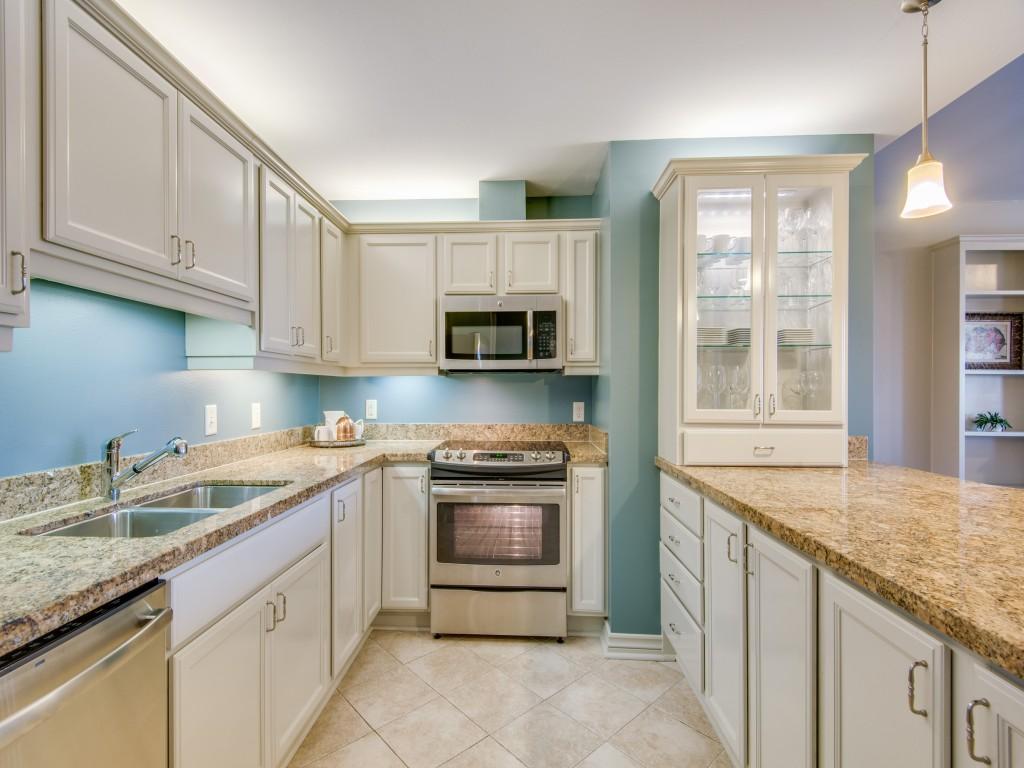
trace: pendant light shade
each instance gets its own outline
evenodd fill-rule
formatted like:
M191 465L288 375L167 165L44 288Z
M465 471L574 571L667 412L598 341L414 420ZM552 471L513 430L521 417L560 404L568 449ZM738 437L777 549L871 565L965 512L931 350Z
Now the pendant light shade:
M922 93L922 151L916 164L907 172L907 196L901 217L907 219L923 218L942 213L951 209L952 204L946 193L944 185L943 165L931 155L928 146L928 20L929 6L937 4L938 0L904 0L902 10L909 13L921 12L923 17L922 32L923 70Z

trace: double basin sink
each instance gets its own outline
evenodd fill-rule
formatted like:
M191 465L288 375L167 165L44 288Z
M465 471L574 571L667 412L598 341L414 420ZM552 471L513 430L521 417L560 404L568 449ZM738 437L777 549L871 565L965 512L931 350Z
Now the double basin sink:
M159 536L167 534L273 491L283 485L241 485L209 484L199 486L130 507L117 510L39 534L45 536L123 538L139 538Z

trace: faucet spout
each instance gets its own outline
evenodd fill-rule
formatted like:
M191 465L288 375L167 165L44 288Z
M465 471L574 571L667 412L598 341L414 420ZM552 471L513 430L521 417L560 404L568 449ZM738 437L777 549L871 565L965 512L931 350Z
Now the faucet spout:
M182 437L175 437L168 441L165 446L144 457L125 469L120 471L120 450L124 438L138 430L134 430L107 441L105 455L105 473L109 498L113 501L118 501L120 496L120 487L126 482L153 467L169 456L184 458L188 452L188 444Z

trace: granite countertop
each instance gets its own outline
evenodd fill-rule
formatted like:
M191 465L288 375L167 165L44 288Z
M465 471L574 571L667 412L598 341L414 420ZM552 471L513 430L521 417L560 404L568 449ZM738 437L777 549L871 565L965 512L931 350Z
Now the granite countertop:
M845 469L682 467L657 458L656 466L715 502L761 528L881 598L897 606L1015 676L1024 678L1024 490L979 484L907 468L857 461Z

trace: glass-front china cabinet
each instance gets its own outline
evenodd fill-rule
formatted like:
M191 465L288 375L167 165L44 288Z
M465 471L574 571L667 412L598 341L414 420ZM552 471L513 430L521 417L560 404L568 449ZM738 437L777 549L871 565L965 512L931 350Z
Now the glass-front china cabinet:
M659 365L659 455L678 464L845 465L847 460L846 399L847 288L849 236L849 172L863 160L863 155L814 156L671 161L653 191L661 202Z

